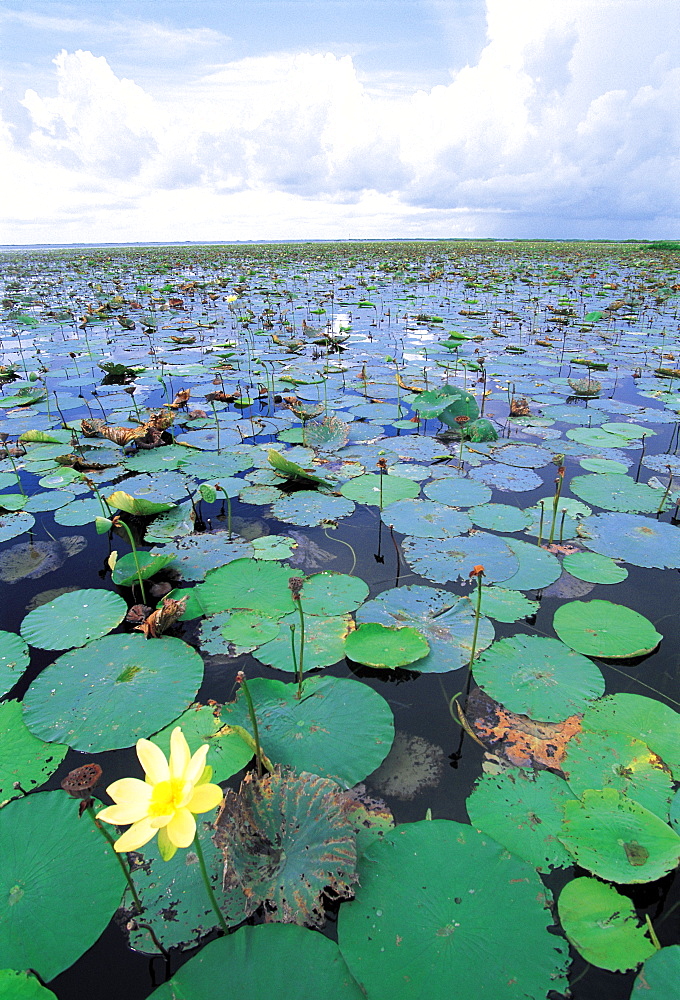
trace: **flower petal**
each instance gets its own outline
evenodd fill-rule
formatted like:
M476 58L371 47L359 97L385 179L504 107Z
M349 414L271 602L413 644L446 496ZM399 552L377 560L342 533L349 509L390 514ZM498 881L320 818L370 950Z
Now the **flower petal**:
M157 831L151 825L147 817L140 821L134 824L115 842L114 847L117 853L137 850L152 839Z
M149 803L152 792L152 788L142 780L135 778L123 778L115 781L107 787L107 792L112 799L118 804Z
M193 813L201 813L209 811L213 809L221 803L223 798L223 792L219 785L210 783L201 785L195 787L193 794L190 800L187 804L187 808Z
M137 743L136 748L138 757L151 784L155 784L162 781L167 781L170 777L168 763L162 750L157 745L146 739L140 739Z
M178 848L168 839L166 828L159 829L157 841L162 860L167 861L171 860Z
M205 769L205 763L208 750L208 744L204 744L194 753L188 765L186 773L186 779L194 784L198 783Z
M196 833L196 823L193 815L188 809L184 808L176 811L174 816L165 828L169 839L171 843L180 848L185 848L190 846Z
M120 825L127 825L138 822L147 815L147 805L143 803L123 803L107 807L102 810L97 814L97 818L109 823Z
M170 778L185 778L185 773L191 759L190 752L186 739L180 727L178 726L172 731L170 744L171 748L170 757Z

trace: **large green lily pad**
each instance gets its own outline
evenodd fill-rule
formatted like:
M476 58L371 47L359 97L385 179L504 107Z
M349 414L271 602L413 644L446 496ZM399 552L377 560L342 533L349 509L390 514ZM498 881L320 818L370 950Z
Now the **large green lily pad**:
M605 658L628 658L643 655L655 649L663 637L644 616L624 606L601 600L586 601L571 601L559 607L554 614L553 627L562 641L576 650L589 656Z
M351 620L349 616L338 615L330 617L308 616L305 622L303 671L307 671L333 665L345 656L345 639L350 632ZM278 633L275 638L259 646L254 654L259 661L279 670L294 672L299 668L300 662L301 625L298 613L294 611L280 619ZM294 643L296 662L292 657Z
M279 617L295 610L288 582L295 572L275 561L262 561L254 559L239 559L207 573L204 583L196 588L204 614L210 615L218 612L235 609L243 609L257 611L272 617Z
M441 539L407 537L403 544L404 557L413 570L427 579L440 583L462 579L467 581L473 566L484 565L485 580L489 582L504 582L516 574L519 561L509 547L509 541L482 531L472 535Z
M86 589L64 594L30 612L22 621L21 632L24 639L36 648L55 650L81 646L108 633L122 621L128 610L127 603L117 594L102 589Z
M364 602L369 592L369 587L362 578L330 571L315 574L305 580L301 593L302 605L305 615L333 616L342 615L355 610Z
M78 750L94 752L132 746L139 737L147 737L176 718L193 702L203 677L203 663L198 653L180 639L169 637L147 640L143 635L119 635L101 637L84 647L64 654L38 676L26 693L24 700L24 720L33 734L49 742L63 742Z
M364 995L352 977L336 944L317 932L294 925L271 923L240 928L236 933L212 942L186 964L167 982L154 991L147 1000L234 1000L273 1000L319 1000L320 996L343 1000L362 1000Z
M577 496L588 503L608 510L629 513L655 513L662 505L667 506L669 501L664 501L664 490L653 488L643 483L637 483L630 475L610 473L598 473L589 475L575 476L570 483L570 489Z
M15 633L0 631L0 697L10 690L22 675L30 660L30 656L27 645L21 637Z
M420 632L409 626L387 626L376 623L365 623L349 634L345 641L345 654L350 660L375 668L393 668L406 666L425 657L429 651L428 642Z
M340 491L343 496L358 503L381 506L381 509L397 501L417 497L420 491L420 487L418 483L412 480L392 475L384 475L373 473L367 473L348 481L342 486Z
M556 581L561 573L561 566L555 555L536 545L516 539L508 538L503 540L519 562L519 567L515 574L501 581L505 588L516 590L538 590L543 589Z
M512 712L527 715L533 720L547 722L559 722L584 709L588 702L604 695L605 683L600 670L592 661L562 643L550 638L519 635L500 639L482 653L473 666L474 676L480 686L493 698Z
M387 755L394 739L393 713L385 699L366 685L352 679L329 677L305 678L302 699L297 700L297 684L287 684L277 680L254 678L248 682L258 722L260 739L265 753L273 760L283 765L333 778L345 787L351 787L361 781L376 769ZM244 695L240 691L235 703L223 706L221 716L222 725L240 726L253 733Z
M0 810L0 855L3 860L0 870L0 953L5 963L19 969L33 969L48 982L75 962L100 936L120 902L125 884L124 877L114 853L89 818L78 819L78 804L60 790L27 796L10 803ZM83 882L84 872L97 891L73 891Z
M56 996L52 991L41 985L38 979L30 972L20 972L9 969L1 969L0 974L0 1000L57 1000Z
M351 971L371 1000L408 1000L426 996L431 1000L451 1000L452 995L479 997L481 987L496 1000L515 1000L520 997L544 1000L549 990L566 990L565 972L569 961L565 943L547 931L552 919L546 904L546 892L534 868L509 853L489 837L468 826L446 820L434 820L400 825L367 851L358 868L360 887L356 900L341 907L338 925L339 945ZM501 912L514 917L504 922L502 935L490 933Z
M677 994L677 985L680 980L680 945L672 945L662 948L650 956L646 961L635 981L630 1000L676 1000Z
M680 779L680 714L658 700L630 693L620 692L603 698L587 707L582 722L583 730L601 733L619 733L635 739L643 740L650 749L659 756L670 769L675 779Z
M680 861L680 838L669 825L653 813L613 788L585 790L580 800L568 800L564 805L564 820L560 840L574 858L577 864L601 878L618 883L639 883L655 881L674 869Z
M236 733L222 733L223 724L221 720L219 706L210 706L195 704L152 737L152 742L157 744L169 759L171 734L175 727L180 726L190 747L195 749L205 743L209 745L208 763L213 769L211 781L218 783L225 781L246 766L253 756L252 748Z
M633 565L644 567L665 568L680 568L680 528L676 525L635 514L606 513L589 517L583 539L586 546L596 552L614 558L620 558Z
M32 734L26 726L23 717L21 704L17 701L9 700L0 703L0 803L23 794L21 789L27 792L42 785L58 767L67 753L68 747L62 744L45 742ZM16 782L20 788L14 787Z
M593 878L582 877L570 881L561 892L558 902L558 912L562 926L569 941L584 959L591 964L614 972L632 969L650 957L656 951L655 946L647 935L644 925L640 926L632 902L613 887Z
M627 579L628 571L608 557L594 552L576 552L564 556L562 564L564 569L577 579L596 584L615 584Z

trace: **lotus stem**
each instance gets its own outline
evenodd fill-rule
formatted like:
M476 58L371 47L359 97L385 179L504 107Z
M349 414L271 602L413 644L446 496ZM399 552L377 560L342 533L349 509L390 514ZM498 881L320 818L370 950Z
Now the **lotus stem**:
M657 516L661 514L671 489L673 478L673 473L670 465L666 465L669 475L669 477L667 485L661 501L657 511Z
M211 400L211 404L215 421L216 428L217 442L217 452L219 456L221 450L220 439L220 427L218 419L214 400Z
M563 465L559 465L558 472L555 481L556 487L553 502L552 516L548 544L553 544L557 516L557 512L562 488L565 469Z
M227 934L229 929L222 913L217 903L212 886L210 882L206 867L197 827L196 833L194 839L194 845L202 877L211 906L217 917L220 925L224 933Z
M144 585L136 547L132 533L129 527L123 519L119 515L115 521L116 525L124 528L131 546L143 603L146 604L146 598Z
M541 547L543 531L544 521L544 501L542 500L538 503L540 503L540 512L539 525L537 546Z
M248 709L250 719L253 730L256 752L256 762L258 778L262 777L263 766L261 745L259 738L259 730L254 706L245 675L244 671L239 671L237 677L237 681L243 689L244 695Z
M300 636L299 657L297 665L298 685L297 700L302 699L302 689L304 669L305 618L301 602L301 593L304 582L304 578L300 577L292 577L288 580L292 598L297 608L300 622Z
M120 853L116 852L114 846L114 837L100 824L95 814L91 799L86 809L91 818L94 825L107 841L114 852L128 885L128 887L133 898L134 904L137 914L141 914L143 910L142 905L137 892L128 866Z
M482 589L482 581L484 574L483 567L475 567L472 572L476 576L477 589L477 593L475 609L475 618L472 642L471 647L470 666L471 670L476 653L478 634L479 622L481 615Z

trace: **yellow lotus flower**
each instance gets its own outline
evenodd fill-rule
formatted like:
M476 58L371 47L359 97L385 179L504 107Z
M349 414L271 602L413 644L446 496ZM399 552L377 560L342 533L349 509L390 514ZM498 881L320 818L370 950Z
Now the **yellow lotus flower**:
M192 755L179 725L172 732L169 762L160 748L149 740L139 739L135 749L146 775L145 781L135 778L122 778L108 786L107 791L116 804L99 811L97 818L113 824L132 824L113 845L117 853L138 850L158 833L159 850L164 860L169 860L178 848L188 848L196 835L195 814L212 810L222 801L223 792L217 784L208 783L213 769L205 765L208 743L202 746Z

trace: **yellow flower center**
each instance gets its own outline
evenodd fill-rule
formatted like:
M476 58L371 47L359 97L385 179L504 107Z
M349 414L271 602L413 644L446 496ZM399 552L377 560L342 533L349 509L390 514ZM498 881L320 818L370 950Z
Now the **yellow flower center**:
M181 778L175 778L160 782L154 785L150 802L148 815L151 818L171 815L178 809L183 807L190 798L192 787L191 782L186 782Z

